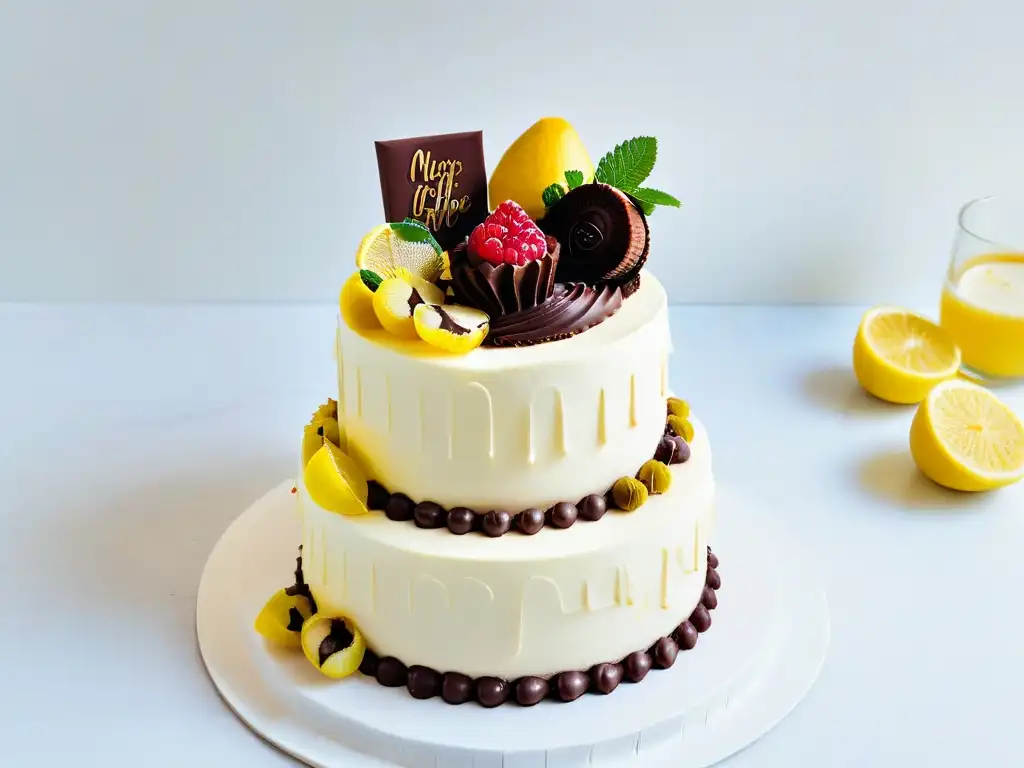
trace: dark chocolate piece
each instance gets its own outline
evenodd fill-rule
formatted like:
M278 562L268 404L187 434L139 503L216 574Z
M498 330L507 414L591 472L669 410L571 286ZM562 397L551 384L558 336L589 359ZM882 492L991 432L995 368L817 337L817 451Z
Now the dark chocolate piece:
M569 702L577 699L588 691L590 683L588 675L584 672L576 671L568 671L557 675L555 688L557 697L564 702Z
M443 527L446 523L446 517L445 510L439 505L433 502L419 502L415 507L414 512L414 517L415 523L419 528L432 529Z
M592 182L570 191L549 210L538 224L544 232L557 238L561 245L561 253L557 273L558 282L579 282L593 285L606 282L621 286L630 284L640 272L648 256L650 240L646 218L638 205L625 192L606 184Z
M456 705L465 703L472 699L474 684L472 678L466 675L455 672L449 672L444 674L442 683L441 696L447 703Z
M419 665L413 665L408 668L407 681L407 688L411 696L418 699L427 699L440 695L442 688L442 675L433 669Z
M623 665L624 679L629 682L637 683L643 680L652 667L652 660L649 654L644 651L637 651L624 658Z
M559 502L551 507L548 511L547 515L547 519L550 524L558 528L564 529L569 527L575 523L578 515L578 511L574 504L567 502Z
M487 536L494 537L498 537L503 535L509 531L511 526L511 516L506 510L492 510L483 516L482 525L482 530Z
M386 687L402 687L406 686L407 680L407 668L402 662L393 657L384 657L379 659L377 667L376 679L382 685Z
M544 525L545 519L544 512L536 508L530 508L517 514L515 518L515 524L518 530L527 535L532 535L539 532Z
M367 676L376 677L378 668L379 658L371 649L367 648L364 653L364 655L359 667L360 673Z
M708 548L707 560L707 564L709 569L717 569L719 565L719 560L717 556Z
M496 265L488 262L470 253L466 243L459 244L451 252L452 289L456 303L474 307L487 313L492 320L496 317L531 308L547 300L553 293L555 282L554 278L561 246L555 238L547 238L547 254L521 266L505 263Z
M703 633L709 629L711 625L711 617L706 607L702 604L698 604L689 618L690 622L699 633Z
M497 707L507 701L511 692L511 686L505 681L499 678L493 677L480 677L476 683L476 687L477 701L483 706L487 708Z
M476 515L472 510L464 507L457 507L449 510L447 521L448 528L453 534L462 535L469 533L474 527Z
M676 451L676 446L673 438L665 433L660 439L653 457L656 460L666 464L671 464L676 463L674 459Z
M662 637L655 643L650 652L652 656L655 666L661 669L665 669L669 668L673 665L678 653L678 645L671 637Z
M677 464L685 463L691 457L691 450L689 445L682 436L671 436L667 438L673 441L675 449L672 463Z
M535 705L544 699L549 694L549 682L543 678L530 676L519 679L515 686L515 698L518 703L523 706L531 706Z
M301 632L302 626L305 620L297 608L291 607L289 610L289 621L287 627L288 631Z
M488 213L487 180L481 131L475 131L375 142L386 222L399 222L408 217L425 223L443 249L448 250L467 237L475 226L484 220Z
M370 480L367 485L368 489L367 504L367 508L372 511L384 511L390 498L390 494L384 486L374 480Z
M607 285L591 287L581 283L557 283L549 299L535 307L492 319L486 345L508 347L526 346L569 338L597 325L616 313L623 302L620 288Z
M607 504L604 495L592 494L581 499L577 506L579 518L583 520L593 522L602 518L607 510Z
M594 665L590 673L594 691L604 694L608 694L615 690L623 678L623 668L621 664L605 663Z
M388 518L395 521L406 521L413 520L415 504L407 495L400 493L395 493L390 496L385 509L385 513Z
M716 608L718 603L718 600L716 592L711 586L706 585L702 592L701 602L708 610L712 610Z
M677 643L682 650L690 650L697 644L698 636L697 630L691 622L688 620L679 625L674 635Z
M317 613L317 605L309 587L304 580L302 560L302 545L298 546L299 553L296 559L296 567L294 572L295 584L285 588L285 593L289 596L303 596L309 601L312 613Z
M706 585L711 587L712 589L717 590L721 588L721 580L720 576L715 568L709 567L706 577Z
M319 663L321 667L330 656L351 646L354 640L354 635L348 628L345 622L339 619L332 619L330 627L330 632L321 642L318 649Z

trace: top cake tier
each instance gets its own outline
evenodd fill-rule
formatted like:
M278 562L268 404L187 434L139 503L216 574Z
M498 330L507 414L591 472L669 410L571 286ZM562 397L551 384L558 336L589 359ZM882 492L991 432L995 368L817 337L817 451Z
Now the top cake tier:
M646 270L637 290L615 315L579 336L538 345L514 348L481 347L465 355L450 355L376 329L355 330L340 317L337 331L338 405L343 448L362 463L371 478L417 501L433 501L446 507L465 506L475 510L545 508L558 501L575 501L591 493L604 493L619 477L632 476L654 453L664 429L668 394L667 367L671 347L665 290Z

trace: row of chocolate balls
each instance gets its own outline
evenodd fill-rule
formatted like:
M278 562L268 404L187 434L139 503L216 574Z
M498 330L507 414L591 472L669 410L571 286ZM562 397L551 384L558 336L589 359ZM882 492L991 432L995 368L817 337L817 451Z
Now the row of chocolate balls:
M651 669L667 669L673 666L679 652L694 648L700 635L711 627L710 611L718 606L716 590L722 585L717 569L718 559L709 549L706 582L700 602L688 618L669 636L660 638L648 649L634 652L618 663L600 663L585 671L569 671L560 673L549 679L529 675L511 682L495 677L482 677L475 680L464 674L452 672L442 673L424 666L415 665L407 667L400 661L392 657L379 658L368 648L358 669L365 675L374 677L378 683L387 687L406 687L410 695L420 700L440 696L446 703L455 705L473 701L490 709L512 700L522 706L533 706L548 698L561 702L572 702L587 693L608 694L615 690L621 682L637 683L643 680Z
M643 465L635 477L621 477L606 494L590 494L576 503L560 502L545 510L533 508L514 514L501 510L478 513L466 507L456 507L449 510L432 501L415 502L406 494L390 492L377 481L369 481L367 505L370 510L383 511L388 518L395 521L413 521L418 527L426 529L448 528L451 533L461 535L476 531L491 537L499 537L513 530L528 535L536 534L546 525L564 529L581 520L593 522L602 518L610 506L631 512L643 504L650 494L664 493L669 489L672 479L667 465L685 463L691 456L690 446L683 436L675 433L670 422L659 441L654 457Z

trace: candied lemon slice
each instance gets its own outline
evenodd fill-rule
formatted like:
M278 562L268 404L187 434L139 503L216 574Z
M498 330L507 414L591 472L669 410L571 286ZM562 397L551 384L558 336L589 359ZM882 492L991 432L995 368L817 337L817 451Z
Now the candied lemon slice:
M904 404L920 403L935 385L956 376L961 363L961 351L942 328L927 318L904 309L889 307L875 307L864 314L858 330L853 347L853 368L858 381L867 392L885 401Z
M910 433L910 449L915 462L924 474L939 485L958 491L980 491L991 490L1012 484L1024 477L1024 426L1011 409L990 391L966 381L955 379L936 385L918 408L913 420Z
M432 345L452 353L466 353L480 346L486 337L489 330L489 318L487 314L479 310L459 305L420 304L415 309L413 315L415 329L420 338Z
M385 279L396 276L400 270L406 270L416 277L430 283L436 282L440 277L445 267L445 260L430 241L402 239L400 224L398 231L391 224L383 224L376 227L365 235L357 248L355 261L357 268L371 271Z
M330 442L325 441L309 460L303 471L303 480L310 498L321 508L345 515L365 514L367 510L368 481L366 475L358 463Z
M363 659L366 648L364 638L354 623L345 617L315 614L306 620L301 629L301 644L304 654L309 661L326 676L336 679L347 677L357 671Z
M373 295L373 304L376 315L381 325L392 334L403 338L416 339L418 335L413 319L413 314L416 307L422 304L443 304L445 296L441 289L402 270L398 276L384 280Z
M289 595L285 589L281 589L270 598L258 615L254 625L257 632L268 640L281 647L298 648L301 644L301 631L305 621L313 615L312 606L308 598L302 595Z

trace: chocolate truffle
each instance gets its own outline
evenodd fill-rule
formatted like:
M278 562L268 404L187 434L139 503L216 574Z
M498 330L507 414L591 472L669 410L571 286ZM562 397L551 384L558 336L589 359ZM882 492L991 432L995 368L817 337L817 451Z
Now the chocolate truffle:
M559 699L564 702L570 702L576 700L589 690L589 678L586 673L578 671L569 671L561 673L557 676L555 689Z
M531 508L518 513L515 518L515 524L518 530L527 535L532 535L538 532L544 526L545 518L543 511L536 508Z
M637 651L627 656L623 663L624 679L629 682L638 683L644 679L652 666L652 660L649 654L643 651Z
M407 681L407 689L412 697L418 699L428 699L440 694L442 687L442 675L434 670L424 666L414 665L408 668Z
M549 682L543 678L530 676L522 678L516 683L515 690L515 696L517 703L523 706L532 706L540 702L548 695L549 689Z
M579 518L586 521L596 521L602 518L607 510L607 504L604 496L596 494L592 494L581 499L577 506Z
M559 502L551 507L548 511L547 516L549 523L558 528L567 528L574 524L577 518L578 514L577 508L572 504L567 502Z
M709 629L711 625L711 617L706 607L702 604L698 604L690 616L689 621L699 633L703 633Z
M483 517L482 524L482 530L487 536L494 537L500 537L509 531L511 526L511 517L507 511L501 510L492 510Z
M426 501L418 503L414 510L414 517L415 523L419 528L432 529L442 527L446 524L444 508L434 502Z
M594 666L591 670L591 678L594 690L603 694L608 694L615 690L623 678L623 668L620 664L607 663L603 663Z
M469 533L474 527L476 515L472 510L464 507L457 507L450 510L447 517L447 522L448 528L453 534L462 535Z
M395 521L407 521L413 519L415 505L411 499L405 494L397 493L391 495L385 508L385 513L388 518Z
M476 687L477 701L483 706L487 708L492 708L500 705L507 701L511 692L511 686L505 681L501 679L493 677L482 677L477 680Z
M657 641L651 649L651 653L654 663L658 668L665 669L669 668L673 665L678 653L678 645L674 640L668 637L663 637Z
M405 687L407 680L407 670L404 664L397 659L392 657L384 657L379 660L377 667L376 679L382 685L386 687Z
M677 643L682 650L690 650L697 644L698 636L698 632L691 622L688 620L679 625L674 635Z
M473 694L473 680L469 677L463 674L454 672L448 672L443 675L441 693L442 697L447 703L455 705L462 704L470 700Z
M372 511L380 511L384 510L390 497L390 493L378 482L371 480L367 484L367 489L368 493L367 500L367 508Z

